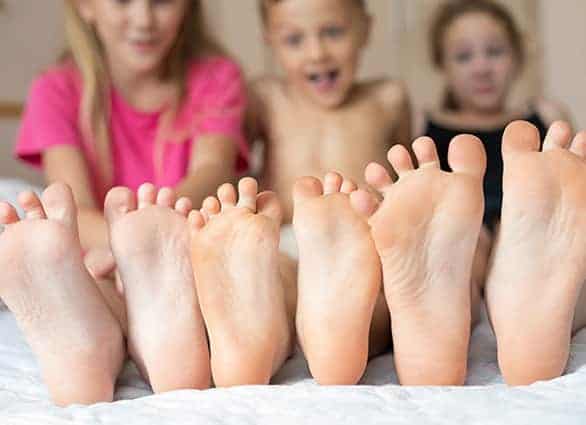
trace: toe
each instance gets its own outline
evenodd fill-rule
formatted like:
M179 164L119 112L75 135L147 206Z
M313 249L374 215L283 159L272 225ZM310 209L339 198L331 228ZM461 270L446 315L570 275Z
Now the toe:
M231 208L235 206L237 197L236 190L232 184L226 183L219 187L217 194L223 211Z
M138 208L141 209L152 205L156 202L157 194L157 189L153 184L149 183L143 183L139 188L137 192L138 204Z
M306 200L307 199L319 197L323 194L323 189L322 184L318 178L312 177L301 177L295 182L293 190L293 197L295 203Z
M55 183L48 187L42 194L42 201L47 217L50 219L62 222L66 226L76 232L77 232L77 209L71 188L67 185L62 183Z
M344 179L340 190L342 193L349 194L357 190L357 186L356 184L353 180L349 179Z
M414 168L411 156L405 146L401 145L394 145L389 151L387 155L388 160L399 177L408 172L413 170Z
M365 173L365 179L367 183L378 191L383 192L389 189L392 185L392 180L387 170L381 165L373 162L369 164L366 168Z
M440 168L440 162L435 143L431 138L427 137L420 137L413 142L412 147L418 162L418 167L429 167Z
M206 221L201 212L196 210L192 210L189 214L188 219L190 233L192 237L200 230L204 227Z
M350 201L352 206L358 213L367 218L371 216L377 209L379 204L377 200L374 195L364 190L360 189L355 191L350 194Z
M42 219L46 218L45 212L41 202L37 194L31 191L26 191L19 194L18 199L20 206L24 209L25 213L27 219Z
M241 208L246 208L253 212L257 212L257 203L258 185L257 181L253 178L249 177L245 177L239 181L238 187L239 197L238 201L237 206Z
M282 211L279 200L274 192L267 191L260 193L257 197L256 203L259 214L266 216L271 219L272 219L279 227L282 219Z
M15 223L19 221L19 218L16 210L10 203L4 202L0 202L0 225L7 225Z
M555 121L550 127L545 138L543 145L543 151L553 150L559 148L566 148L570 145L572 134L572 130L570 126L567 122L561 121Z
M173 208L176 201L176 195L174 190L168 187L162 187L158 192L156 199L156 205L168 208Z
M530 152L535 152L539 151L540 143L540 137L539 132L535 126L525 121L514 121L507 126L504 133L502 143L502 151L503 157L512 154Z
M208 219L220 213L222 207L220 203L216 197L210 196L205 199L202 205L201 211L204 216L204 218Z
M180 214L185 217L187 217L189 213L193 208L193 206L192 202L189 198L185 197L180 197L175 204L174 209Z
M343 177L339 173L335 172L328 172L324 178L323 190L325 195L336 193L340 192L341 186L343 182Z
M136 199L132 191L125 187L116 187L109 191L106 197L104 210L107 221L111 224L115 222L130 212L136 210Z
M470 135L457 135L451 142L449 146L448 158L448 162L451 168L454 172L467 174L481 178L483 177L486 169L486 157L485 150L481 142L477 137Z
M577 134L574 138L570 147L570 151L582 158L586 158L586 131L582 131Z

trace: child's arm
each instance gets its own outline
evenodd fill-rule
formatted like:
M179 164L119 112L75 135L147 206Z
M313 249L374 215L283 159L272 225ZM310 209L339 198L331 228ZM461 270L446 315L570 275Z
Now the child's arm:
M229 136L213 135L206 135L197 140L194 144L188 175L177 185L176 189L178 196L185 196L191 199L194 207L199 209L207 196L213 195L221 184L235 181L235 167L237 156L237 149L236 144Z
M261 124L260 117L262 116L261 107L262 103L259 90L263 82L257 80L250 83L247 88L248 106L245 116L245 132L247 140L254 142L260 137L261 129Z
M411 153L412 131L412 119L411 106L407 92L405 88L401 86L402 93L399 102L399 107L398 122L395 133L395 143L400 143L407 147Z
M225 60L213 63L214 69L208 70L214 74L210 77L205 98L199 100L207 109L203 111L199 110L200 120L197 127L199 133L194 141L187 175L175 188L179 196L185 196L190 198L195 208L199 208L206 197L215 194L216 190L221 184L235 181L236 167L239 152L247 156L248 150L243 133L243 127L247 104L246 95L246 88L241 71L238 66L230 61Z
M259 180L260 186L265 183L262 178L263 169L266 159L268 146L267 145L266 131L264 121L267 117L267 109L265 105L270 95L271 87L274 82L267 77L263 77L250 82L247 88L249 102L245 117L245 132L246 138L251 144L251 175Z
M392 133L389 135L388 148L398 144L405 146L415 161L415 157L411 147L412 139L412 118L411 103L409 97L407 88L404 83L391 80L386 82L383 92L383 100L385 104L388 117L390 121L395 123ZM391 170L394 179L395 178L394 171Z
M394 124L388 137L388 149L396 144L402 144L411 151L412 133L412 123L411 104L409 98L407 87L404 83L393 80L385 80L380 87L379 91L379 95L383 105L387 121Z
M68 184L72 189L78 208L78 218L81 244L85 251L96 248L109 248L108 228L102 210L96 204L91 185L88 168L82 152L74 146L63 145L49 148L43 152L43 161L47 183L62 182ZM67 167L62 166L67 163Z

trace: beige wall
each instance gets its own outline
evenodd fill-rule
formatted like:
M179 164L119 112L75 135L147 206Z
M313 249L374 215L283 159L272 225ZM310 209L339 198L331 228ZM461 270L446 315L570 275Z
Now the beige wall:
M5 0L5 9L0 15L0 102L21 102L25 98L31 79L48 64L54 60L61 44L61 13L60 8L61 0ZM13 160L11 155L14 140L18 126L18 121L14 119L0 119L0 176L20 177L35 182L42 181L39 174Z
M544 93L550 98L560 101L569 108L573 121L578 129L586 129L586 0L542 0L539 5L539 21L542 34L543 49Z
M530 55L528 70L517 86L514 98L518 103L530 95L544 94L566 104L580 128L586 128L586 73L586 0L502 0L512 9L525 34ZM434 105L442 90L441 79L432 69L427 58L427 30L431 13L441 0L367 0L374 19L374 26L369 48L365 53L360 76L367 77L389 75L405 80L409 86L415 105ZM7 0L7 10L0 15L0 51L2 58L0 85L0 101L23 101L32 78L53 60L62 44L61 25L61 0ZM262 29L257 14L257 0L204 0L208 9L210 26L237 59L241 62L250 78L275 69L270 53L262 41ZM0 176L19 176L29 179L39 178L9 158L18 122L0 119Z

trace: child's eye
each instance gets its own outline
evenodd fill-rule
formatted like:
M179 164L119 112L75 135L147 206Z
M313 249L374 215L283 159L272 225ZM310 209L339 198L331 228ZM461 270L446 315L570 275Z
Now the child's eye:
M505 48L501 46L492 46L494 47L489 47L487 50L487 55L490 57L498 57L502 56L505 52Z
M345 32L344 28L343 28L339 26L332 26L330 27L326 27L323 31L323 35L330 38L337 38L343 35Z
M465 52L460 52L455 54L454 56L454 60L459 63L465 63L470 61L472 57L472 53L467 51L463 51Z
M302 36L299 34L292 34L284 37L284 43L289 46L292 47L296 47L300 45L302 41Z

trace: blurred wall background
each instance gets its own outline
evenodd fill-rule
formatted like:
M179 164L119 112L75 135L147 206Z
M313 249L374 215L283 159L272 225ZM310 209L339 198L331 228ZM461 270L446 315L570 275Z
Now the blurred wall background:
M524 34L529 56L528 64L512 96L511 103L520 103L537 95L560 101L568 107L577 127L586 129L586 24L586 0L502 0L513 12ZM18 108L25 99L31 79L54 60L63 44L61 9L62 0L5 0L5 9L0 15L0 177L19 177L40 183L40 175L12 161L11 152L18 125ZM441 80L428 61L427 37L429 21L434 9L444 0L367 0L374 20L373 33L362 64L361 77L388 75L405 80L410 88L413 103L418 107L434 105L443 91ZM209 17L210 27L220 40L241 63L249 78L268 72L278 72L262 39L262 29L257 10L257 0L205 0Z

